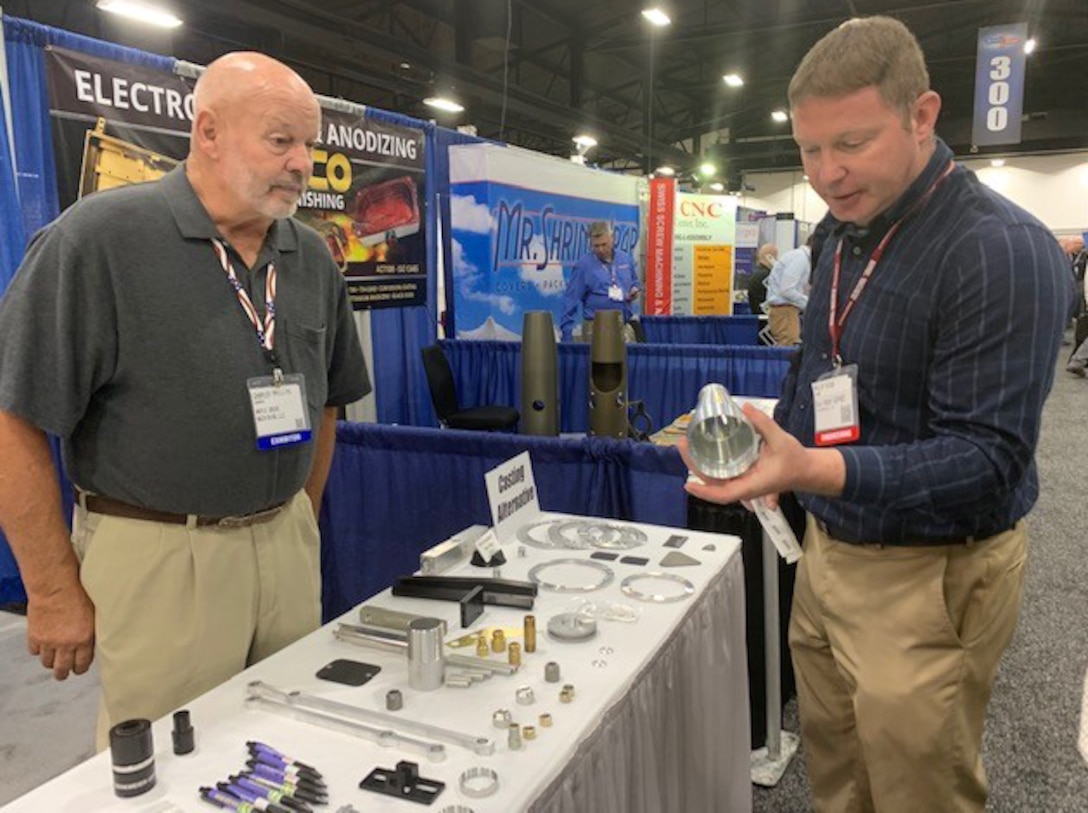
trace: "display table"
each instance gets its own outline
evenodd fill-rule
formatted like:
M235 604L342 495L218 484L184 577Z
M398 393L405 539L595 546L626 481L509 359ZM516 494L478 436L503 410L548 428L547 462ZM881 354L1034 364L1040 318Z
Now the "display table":
M163 811L215 809L198 800L197 791L243 769L247 740L262 741L320 769L329 785L329 812L349 803L361 811L439 810L456 803L479 813L546 811L643 813L751 810L743 575L737 538L636 524L649 538L643 546L617 553L648 557L647 567L607 561L616 578L602 589L578 596L597 602L622 602L639 610L637 623L601 620L596 638L576 643L554 641L544 632L549 618L568 609L578 597L540 589L533 612L538 621L538 651L524 654L519 674L495 677L468 689L443 687L426 693L409 689L405 657L334 639L335 621L187 705L198 736L196 752L182 757L172 754L169 717L154 723L158 786L144 795L125 801L113 796L109 753L98 755L8 805L4 811ZM242 705L246 684L253 680L382 712L386 691L398 687L404 694L404 709L393 714L495 740L495 754L484 757L450 744L445 761L431 762L411 751L378 744ZM689 580L695 589L692 596L673 603L644 603L622 594L619 583L628 575L656 570L672 534L688 537L679 551L700 561L695 566L661 569ZM421 776L446 782L446 789L430 808L360 790L358 783L376 766L390 769L404 759L418 762ZM387 590L366 603L447 620L450 640L461 635L456 603L392 597ZM314 672L337 657L381 665L381 672L365 686L353 688L315 679ZM589 560L590 550L548 550L525 545L525 557L508 544L502 578L524 580L532 566L563 557ZM555 723L518 751L508 750L506 733L492 726L492 712L508 708L519 723L536 723L540 713L551 713ZM487 766L499 774L498 792L484 799L468 799L457 786L460 773L473 766ZM472 628L521 626L525 610L488 606ZM556 660L562 671L561 683L544 682L544 664ZM537 701L529 707L515 702L516 688L532 687ZM576 687L573 703L561 704L557 696L563 683ZM466 564L449 574L485 573ZM562 579L565 565L549 568L549 574ZM355 622L354 609L339 620Z

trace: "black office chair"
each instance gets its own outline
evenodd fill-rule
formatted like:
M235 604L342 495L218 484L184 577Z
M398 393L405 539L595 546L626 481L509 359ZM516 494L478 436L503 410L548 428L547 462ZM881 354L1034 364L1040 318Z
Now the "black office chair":
M422 357L433 405L441 426L451 428L491 431L513 430L519 419L519 412L514 408L502 406L480 406L461 410L458 404L453 373L440 345L431 345L422 349Z

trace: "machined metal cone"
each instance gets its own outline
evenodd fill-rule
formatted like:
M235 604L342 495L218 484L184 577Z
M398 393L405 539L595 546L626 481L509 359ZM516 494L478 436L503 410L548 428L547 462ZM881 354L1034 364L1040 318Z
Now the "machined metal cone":
M759 454L760 438L740 408L723 385L714 383L704 386L700 392L696 408L687 431L689 452L699 471L707 476L717 479L728 479L744 473L756 460Z

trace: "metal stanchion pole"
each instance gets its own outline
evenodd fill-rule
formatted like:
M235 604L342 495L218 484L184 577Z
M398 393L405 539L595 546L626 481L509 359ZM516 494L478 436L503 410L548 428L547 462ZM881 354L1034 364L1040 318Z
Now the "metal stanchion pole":
M764 531L762 542L766 715L766 746L751 752L751 774L753 783L763 786L774 786L779 782L799 744L799 736L781 729L781 660L778 568L779 556L776 549Z

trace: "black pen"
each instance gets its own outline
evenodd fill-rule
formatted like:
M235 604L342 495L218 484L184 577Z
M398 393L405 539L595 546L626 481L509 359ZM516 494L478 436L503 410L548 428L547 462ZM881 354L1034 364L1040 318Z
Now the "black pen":
M267 776L271 779L282 782L287 782L297 787L314 793L323 794L327 792L326 784L320 780L313 780L299 775L293 771L284 769L281 765L271 764L263 759L250 759L246 764L253 772Z
M255 771L246 773L253 781L276 790L282 791L293 798L312 804L327 804L327 798L325 794L301 788L292 783L285 781L281 778L276 779L274 775L265 775Z
M266 744L256 741L247 741L246 745L250 752L259 751L275 756L285 763L299 768L311 773L320 779L321 775L315 767L289 756Z
M249 763L258 762L271 767L281 772L287 777L293 780L305 781L311 784L324 787L325 783L321 775L309 768L304 768L283 761L281 757L259 750L251 750Z

